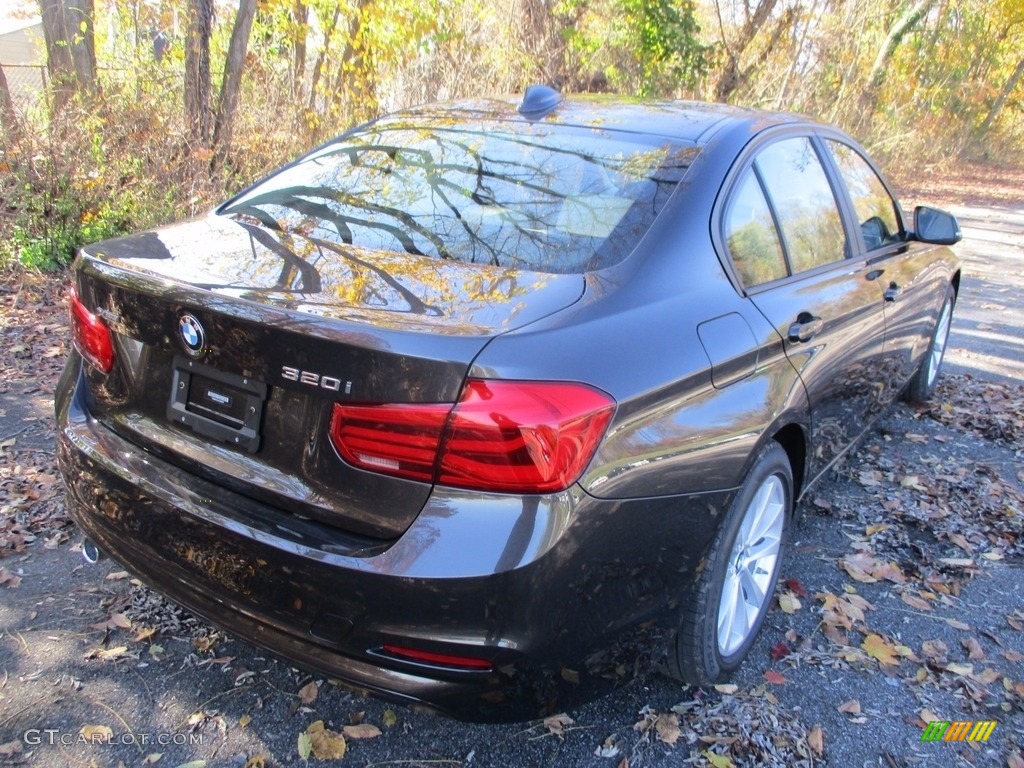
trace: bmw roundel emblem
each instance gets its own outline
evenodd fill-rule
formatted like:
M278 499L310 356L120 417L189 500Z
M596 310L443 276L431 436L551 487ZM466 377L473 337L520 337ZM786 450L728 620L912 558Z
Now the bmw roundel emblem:
M206 341L205 332L200 322L193 315L185 314L179 319L178 328L178 333L186 352L191 356L197 358L204 354L206 347Z

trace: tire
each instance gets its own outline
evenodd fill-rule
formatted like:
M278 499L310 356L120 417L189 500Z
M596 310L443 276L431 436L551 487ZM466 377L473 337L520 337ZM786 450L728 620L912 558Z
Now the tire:
M665 666L671 676L692 685L711 685L737 669L753 643L768 611L774 591L789 531L793 507L793 486L792 471L786 452L773 440L762 448L736 496L712 544L696 581L684 599L680 625L668 651ZM744 563L740 560L756 543L759 553Z
M952 285L946 284L942 306L927 349L918 368L904 391L904 399L912 403L926 403L934 393L941 372L941 367L948 339L955 302L955 293Z

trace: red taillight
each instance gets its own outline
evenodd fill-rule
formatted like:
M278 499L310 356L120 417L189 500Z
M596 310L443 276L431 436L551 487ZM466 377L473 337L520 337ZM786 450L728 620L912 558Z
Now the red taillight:
M115 358L112 338L109 328L80 301L73 287L69 294L69 303L73 338L76 347L86 361L104 373L108 373L112 370Z
M493 666L491 662L483 659L431 652L387 644L385 644L382 649L385 653L409 660L436 665L475 670L490 670Z
M449 404L410 404L348 405L336 404L333 410L330 435L333 443L340 454L350 464L368 470L429 482L433 480L437 452L444 426L453 406Z
M554 382L518 382L470 380L450 420L441 451L438 482L445 485L496 491L532 493L562 491L577 480L594 454L614 409L613 400L603 393L581 384Z
M578 479L595 452L614 410L614 401L604 393L579 383L469 380L455 409L446 404L334 405L330 438L343 458L356 467L400 477L477 490L517 493L541 493L562 491Z

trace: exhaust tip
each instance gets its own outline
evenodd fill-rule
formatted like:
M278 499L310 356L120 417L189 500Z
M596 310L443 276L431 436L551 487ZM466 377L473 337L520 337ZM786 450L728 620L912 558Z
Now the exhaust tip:
M88 564L95 564L103 557L101 552L95 543L88 539L83 539L81 546L81 550L83 558Z

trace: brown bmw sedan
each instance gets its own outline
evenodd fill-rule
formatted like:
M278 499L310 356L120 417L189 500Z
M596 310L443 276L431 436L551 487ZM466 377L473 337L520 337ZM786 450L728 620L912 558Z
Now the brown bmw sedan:
M472 719L529 718L583 700L659 664L692 684L716 681L740 665L770 605L796 503L895 398L927 399L935 387L962 274L950 246L961 237L954 217L922 206L908 219L873 163L848 135L805 119L717 105L576 98L535 86L523 98L467 101L408 110L355 129L287 165L202 218L86 247L76 261L70 305L75 344L56 397L60 465L88 552L103 550L164 594L247 640L369 691Z

